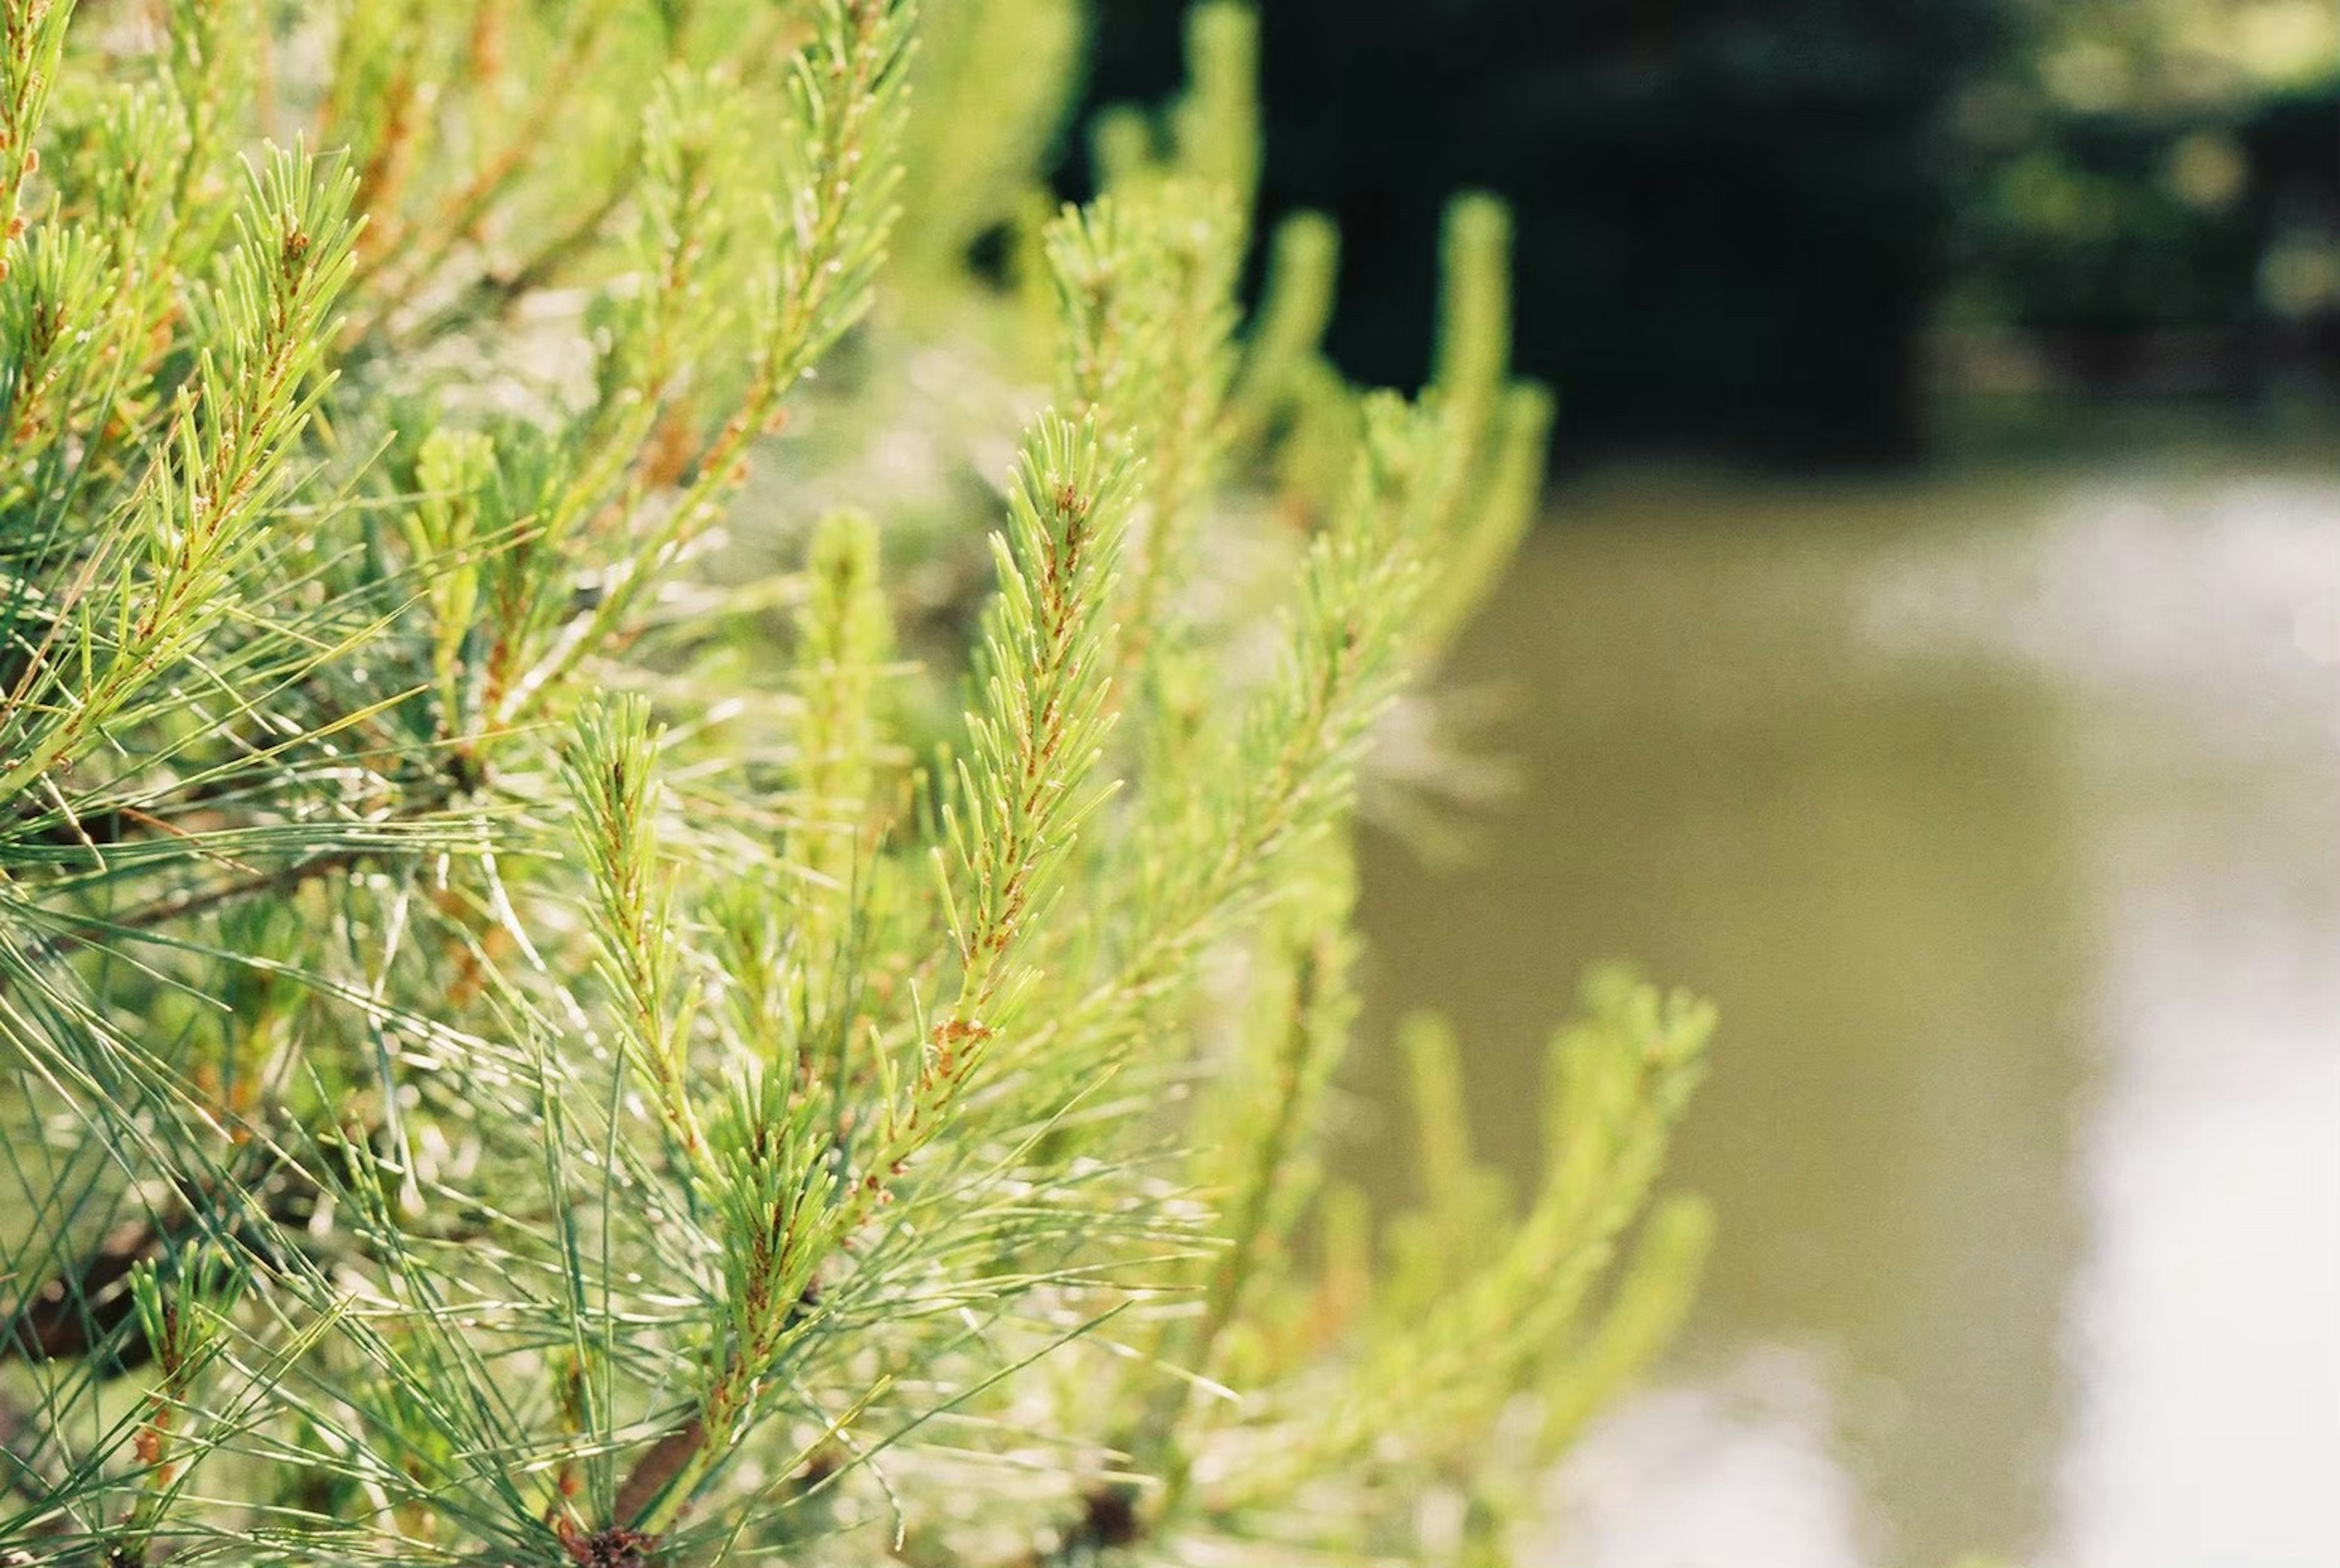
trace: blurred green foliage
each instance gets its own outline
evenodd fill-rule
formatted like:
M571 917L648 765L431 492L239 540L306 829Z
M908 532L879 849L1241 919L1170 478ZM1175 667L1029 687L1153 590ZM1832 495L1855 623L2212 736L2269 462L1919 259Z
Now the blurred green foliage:
M1953 322L2077 334L2082 372L2117 373L2127 342L2182 328L2290 341L2309 351L2340 313L2340 13L2311 0L2146 0L2131 4L2039 0L2018 12L2025 26L2010 57L1961 93L1953 121L1966 156L1949 307ZM2237 362L2232 379L2247 388L2255 367Z
M2129 340L2180 329L2222 334L2234 385L2253 385L2287 365L2340 367L2331 301L2340 261L2332 9L2318 0L1916 0L1887 5L1826 0L1688 0L1661 6L1572 0L1404 0L1359 8L1332 0L1284 0L1264 16L1264 210L1323 209L1343 228L1344 310L1327 340L1338 363L1370 379L1403 382L1423 374L1424 302L1436 263L1422 236L1453 183L1484 185L1510 198L1520 234L1518 357L1571 411L1558 432L1564 461L1648 445L1810 461L1906 456L1920 450L1948 360L1930 352L1938 332L2091 337L2109 369ZM1156 91L1171 67L1176 0L1125 0L1102 13L1095 94ZM1081 189L1089 169L1075 145L1066 188Z

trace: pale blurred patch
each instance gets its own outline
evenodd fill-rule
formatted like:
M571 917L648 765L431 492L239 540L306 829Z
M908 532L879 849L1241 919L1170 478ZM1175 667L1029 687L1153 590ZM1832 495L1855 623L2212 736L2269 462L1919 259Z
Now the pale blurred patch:
M1528 1556L1530 1562L1570 1564L1573 1568L1860 1568L1870 1560L1860 1547L1862 1501L1833 1454L1834 1418L1826 1377L1812 1358L1780 1347L1756 1349L1711 1381L1650 1390L1624 1404L1589 1433L1555 1481L1555 1506L1565 1529L1564 1543Z

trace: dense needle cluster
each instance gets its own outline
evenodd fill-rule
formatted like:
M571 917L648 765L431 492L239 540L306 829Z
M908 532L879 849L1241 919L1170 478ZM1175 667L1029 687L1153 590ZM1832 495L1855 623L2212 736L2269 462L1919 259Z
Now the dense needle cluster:
M1518 1195L1462 1139L1458 1047L1430 1020L1406 1037L1420 1102L1420 1206L1378 1216L1327 1175L1326 1102L1353 1017L1351 825L1377 720L1460 624L1530 520L1551 405L1507 373L1506 219L1490 198L1462 198L1450 219L1438 374L1419 398L1351 390L1321 355L1338 243L1316 216L1278 229L1257 309L1237 307L1257 158L1250 13L1200 6L1184 97L1094 126L1106 194L1056 213L1039 179L1080 51L1075 0L0 0L0 1533L6 1563L641 1564L747 1560L969 1565L1504 1560L1550 1459L1678 1319L1708 1226L1689 1199L1644 1212L1709 1029L1700 1007L1604 972L1552 1048L1547 1166Z

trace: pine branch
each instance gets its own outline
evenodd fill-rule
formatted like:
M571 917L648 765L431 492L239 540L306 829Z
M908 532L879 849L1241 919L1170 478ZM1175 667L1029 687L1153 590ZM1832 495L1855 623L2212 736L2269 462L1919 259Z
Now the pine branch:
M1355 1015L1350 836L1379 718L1483 595L1535 512L1551 401L1509 374L1508 222L1484 197L1450 217L1436 377L1421 400L1351 390L1322 355L1338 237L1305 215L1278 234L1265 305L1245 324L1233 303L1262 152L1255 14L1221 0L1190 16L1184 94L1091 126L1108 196L1050 221L1040 160L1065 113L1082 23L1076 0L969 0L927 25L900 0L437 1L336 12L173 0L167 27L67 32L63 0L0 0L0 1553L70 1561L657 1565L778 1554L811 1566L892 1553L908 1563L1423 1559L1433 1493L1456 1500L1470 1561L1492 1561L1535 1494L1526 1480L1679 1321L1706 1231L1701 1209L1655 1198L1660 1156L1698 1068L1702 1012L1608 980L1554 1053L1552 1158L1518 1207L1464 1136L1458 1047L1417 1029L1425 1198L1382 1224L1324 1177L1328 1088ZM970 454L1006 449L1051 374L1059 409L1027 422L1000 509L959 479ZM335 151L238 157L295 117Z
M0 281L5 281L24 231L21 207L24 186L40 167L35 135L55 84L73 5L54 0L8 0L0 10Z

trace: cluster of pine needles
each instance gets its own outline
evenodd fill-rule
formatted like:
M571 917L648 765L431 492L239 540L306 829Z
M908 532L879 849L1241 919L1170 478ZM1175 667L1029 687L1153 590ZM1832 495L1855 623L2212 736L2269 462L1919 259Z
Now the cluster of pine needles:
M748 1559L934 1565L1508 1561L1551 1460L1678 1319L1709 1226L1693 1200L1651 1201L1667 1135L1700 1071L1704 1009L1601 971L1550 1053L1547 1161L1519 1192L1462 1137L1458 1045L1431 1020L1405 1034L1419 1112L1417 1206L1379 1215L1326 1173L1332 1083L1355 1019L1353 824L1375 725L1495 579L1535 509L1551 400L1508 373L1507 219L1485 196L1452 209L1435 378L1418 398L1351 389L1317 349L1334 295L1336 234L1305 213L1272 235L1257 308L1238 306L1259 158L1252 15L1222 3L1194 13L1184 95L1092 127L1105 194L1058 213L1043 184L1082 48L1074 1L676 0L0 0L0 1553L5 1563L683 1564Z

